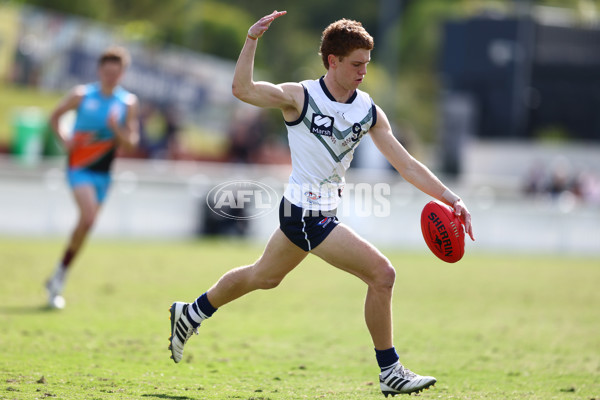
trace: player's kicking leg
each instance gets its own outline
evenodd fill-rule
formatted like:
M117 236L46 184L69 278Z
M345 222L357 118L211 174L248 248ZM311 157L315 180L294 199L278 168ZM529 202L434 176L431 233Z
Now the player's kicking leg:
M220 307L256 289L270 289L276 287L286 275L302 261L308 253L299 248L288 239L278 227L271 237L261 257L252 265L236 268L224 274L216 284L192 303L178 302L173 303L170 308L171 320L171 332L169 350L171 350L171 357L176 363L180 362L183 356L183 349L188 340L200 325L202 321L210 317Z
M356 276L365 282L368 286L364 312L365 320L374 344L377 361L381 369L380 380L380 387L384 396L406 393L418 392L433 385L437 380L432 377L418 375L405 368L401 363L393 345L392 318L392 312L391 308L393 288L395 279L395 271L389 260L372 245L343 224L339 224L320 245L315 248L312 252L330 264Z

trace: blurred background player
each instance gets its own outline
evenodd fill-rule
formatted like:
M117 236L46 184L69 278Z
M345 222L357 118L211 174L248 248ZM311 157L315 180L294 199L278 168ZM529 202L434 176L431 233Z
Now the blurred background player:
M117 147L122 146L130 149L136 146L139 139L138 126L138 102L137 97L120 86L120 82L130 62L129 52L121 47L109 47L99 57L97 71L99 81L76 86L59 104L51 114L50 123L55 134L68 153L67 178L79 211L79 218L62 257L58 264L54 273L46 283L49 305L56 308L63 308L65 304L62 293L69 268L82 246L95 221L99 210L105 199L111 182L110 171ZM72 133L62 131L59 123L61 116L71 110L76 110L76 118Z
M220 307L254 290L273 288L311 252L330 264L363 280L368 287L364 310L365 320L375 348L376 359L381 370L380 387L384 395L419 392L437 382L434 377L415 374L402 365L393 345L392 298L395 276L395 269L383 254L347 226L339 222L335 214L344 186L344 175L351 162L354 149L368 132L379 150L406 180L422 191L451 206L464 224L467 233L473 238L470 214L462 200L445 186L429 169L410 155L394 136L386 114L374 103L368 94L358 89L366 74L374 41L359 22L343 19L330 24L323 33L320 51L327 73L319 79L278 84L253 81L254 58L258 40L274 20L286 13L276 11L261 19L249 29L248 36L237 62L233 80L233 95L254 106L281 109L287 128L292 160L292 173L280 207L280 227L273 233L261 257L254 264L233 269L222 276L218 282L192 303L176 302L171 305L171 357L178 363L182 358L184 345L204 319L209 318Z

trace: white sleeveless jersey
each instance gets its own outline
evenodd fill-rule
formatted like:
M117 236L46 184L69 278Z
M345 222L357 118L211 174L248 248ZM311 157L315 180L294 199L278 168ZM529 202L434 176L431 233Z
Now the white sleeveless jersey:
M340 103L335 100L326 87L322 77L318 80L309 80L301 82L305 93L305 102L301 115L297 121L286 122L292 162L292 171L284 196L292 203L305 209L326 211L336 209L339 203L345 181L344 177L352 159L354 150L362 138L376 122L376 110L373 102L368 94L357 89L347 103Z

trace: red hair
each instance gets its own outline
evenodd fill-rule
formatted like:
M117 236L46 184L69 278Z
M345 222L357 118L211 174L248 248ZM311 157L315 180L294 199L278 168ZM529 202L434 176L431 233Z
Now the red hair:
M346 19L341 19L330 24L323 32L321 40L320 52L325 68L329 69L328 55L332 54L341 58L346 56L356 49L361 49L372 50L374 46L374 41L372 37L364 28L360 22Z

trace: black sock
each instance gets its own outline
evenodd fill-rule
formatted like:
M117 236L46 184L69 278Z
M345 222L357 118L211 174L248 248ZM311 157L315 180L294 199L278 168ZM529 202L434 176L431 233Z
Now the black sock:
M399 357L396 351L394 346L390 348L385 350L379 350L375 349L376 357L379 366L382 372L386 371L395 365L399 361Z
M198 327L203 320L208 318L212 316L217 310L209 301L206 293L205 293L199 297L192 303L190 305L187 310L187 315L188 319L192 324L194 328Z

